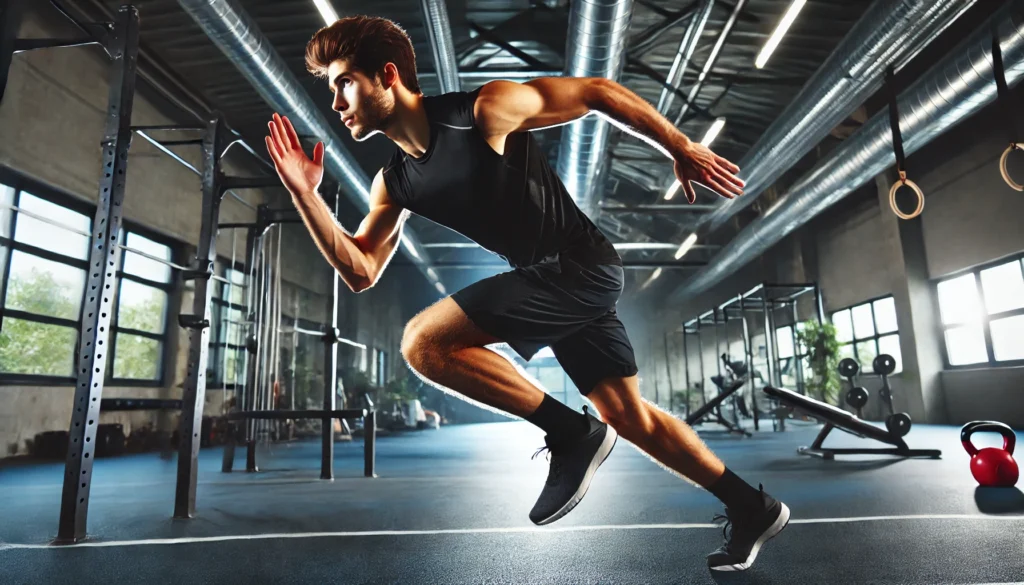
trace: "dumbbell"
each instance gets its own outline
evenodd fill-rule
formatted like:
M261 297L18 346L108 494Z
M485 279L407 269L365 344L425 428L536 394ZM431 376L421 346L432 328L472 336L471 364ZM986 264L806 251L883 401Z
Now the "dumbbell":
M846 393L845 397L846 403L856 410L858 418L862 418L862 409L866 404L868 400L868 393L866 389L855 385L854 377L858 374L860 368L858 362L851 358L845 358L839 362L838 370L841 376L847 378L851 387Z
M878 392L884 403L889 411L890 416L895 413L892 401L891 390L888 380L888 375L894 372L896 364L895 359L891 356L887 354L881 354L874 358L872 366L875 374L881 376L883 381L883 386Z
M890 388L887 376L895 371L896 361L891 355L881 354L874 358L872 365L874 372L882 377L883 385L879 393L890 413L886 418L886 427L892 436L902 437L908 434L912 426L911 417L906 412L895 413Z

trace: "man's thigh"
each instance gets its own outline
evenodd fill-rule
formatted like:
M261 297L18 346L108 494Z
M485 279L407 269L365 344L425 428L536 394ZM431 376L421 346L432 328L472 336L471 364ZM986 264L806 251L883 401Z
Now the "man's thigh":
M413 317L406 326L404 343L414 342L443 348L450 351L455 351L469 347L482 347L502 341L482 330L469 318L464 310L450 297L446 297Z
M552 350L560 364L582 395L588 395L601 381L611 378L628 378L636 375L638 371L634 352L624 326L613 309L599 318L588 323L552 346Z
M553 346L558 342L601 316L607 310L567 292L566 280L553 265L545 264L510 271L476 282L452 295L453 300L462 308L468 319L493 338L506 343L519 355L527 361L543 347Z

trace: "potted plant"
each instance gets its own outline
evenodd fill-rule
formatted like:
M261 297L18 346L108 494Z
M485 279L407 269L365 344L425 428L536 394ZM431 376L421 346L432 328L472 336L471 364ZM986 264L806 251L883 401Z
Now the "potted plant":
M839 344L835 327L830 323L819 324L818 320L811 320L804 323L803 329L797 331L797 341L807 352L809 365L813 375L809 380L805 380L805 387L807 394L829 404L838 404L838 400L841 382L838 372L839 352Z

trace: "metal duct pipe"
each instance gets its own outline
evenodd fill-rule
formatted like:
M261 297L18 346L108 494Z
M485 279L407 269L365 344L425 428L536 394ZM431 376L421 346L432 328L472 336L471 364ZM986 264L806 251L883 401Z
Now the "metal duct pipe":
M446 4L444 0L421 0L421 6L426 30L433 55L435 68L440 84L442 93L461 92L461 84Z
M681 40L678 51L666 80L673 87L679 87L680 84L712 11L714 0L702 0L693 16ZM663 88L659 100L657 108L660 113L664 115L668 113L675 96L675 94L667 88Z
M573 77L601 77L618 80L625 61L626 44L634 0L574 0L570 6L569 27L566 43L566 67L563 75ZM562 131L557 170L567 189L583 212L591 215L595 192L605 177L607 170L604 163L609 124L599 116L591 115L566 125Z
M704 82L717 61L726 40L737 20L739 15L745 6L747 0L737 0L733 10L720 33L715 45L712 50L687 98L687 102L683 104L675 120L674 125L678 126L701 90Z
M763 253L787 235L895 163L888 110L882 110L810 172L796 182L788 194L772 208L745 228L713 259L712 263L671 294L671 300L678 301L699 295ZM997 93L993 71L991 54L993 27L997 27L1007 83L1010 87L1024 77L1024 0L1013 0L948 56L931 69L910 88L899 96L900 127L906 155L915 152L947 130L995 100Z
M694 230L701 236L717 230L737 213L748 206L769 186L798 161L883 84L885 68L904 63L933 40L950 24L974 4L974 0L876 0L866 11L864 15L784 111L764 133L748 154L739 163L741 170L740 176L746 183L744 196L722 202L717 210L703 219Z
M359 210L365 213L369 208L369 194L370 180L354 160L340 139L306 93L295 76L252 19L238 4L237 0L178 0L179 4L248 80L265 101L275 110L288 114L300 134L319 136L325 144L325 169L343 185L343 191ZM410 228L406 225L402 238L402 246L409 258L439 291L443 286L435 275L429 274L429 257Z

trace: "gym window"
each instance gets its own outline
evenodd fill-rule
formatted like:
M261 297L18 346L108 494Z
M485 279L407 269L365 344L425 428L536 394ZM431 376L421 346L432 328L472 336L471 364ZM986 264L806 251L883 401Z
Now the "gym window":
M1022 256L1008 261L1003 260L973 270L965 274L941 280L936 285L943 331L947 366L952 367L982 364L998 365L1015 364L1024 361L1024 274L1022 270Z
M3 271L2 287L3 311L0 321L0 371L6 379L30 378L34 381L73 382L81 312L85 288L91 218L82 210L63 206L15 187L0 184L0 265Z
M246 274L242 271L225 267L218 267L218 274L231 282L230 285L220 281L211 281L215 286L211 307L211 330L207 368L208 374L208 381L211 386L221 386L227 388L234 388L236 384L243 384L245 380L245 331L244 322L246 317L245 302L245 292Z
M370 383L374 386L381 387L385 385L387 380L386 375L387 357L387 353L372 347L371 352L371 360Z
M876 356L884 353L893 356L896 361L895 373L902 373L902 358L899 341L896 311L893 296L887 296L832 313L831 320L837 331L837 338L840 344L839 359L848 357L856 359L865 373L873 372L873 361Z
M112 380L117 382L146 383L157 383L162 380L164 351L166 335L166 318L170 296L173 286L171 268L155 259L172 262L172 250L170 246L156 241L133 231L122 230L121 244L146 255L122 250L116 307L113 316L113 347Z
M781 378L782 385L787 388L796 388L802 391L803 381L811 378L813 374L810 368L806 347L799 343L797 333L804 329L804 323L798 323L795 327L791 326L780 327L776 329L776 334L778 354L777 365ZM802 371L800 376L797 371L798 364Z

